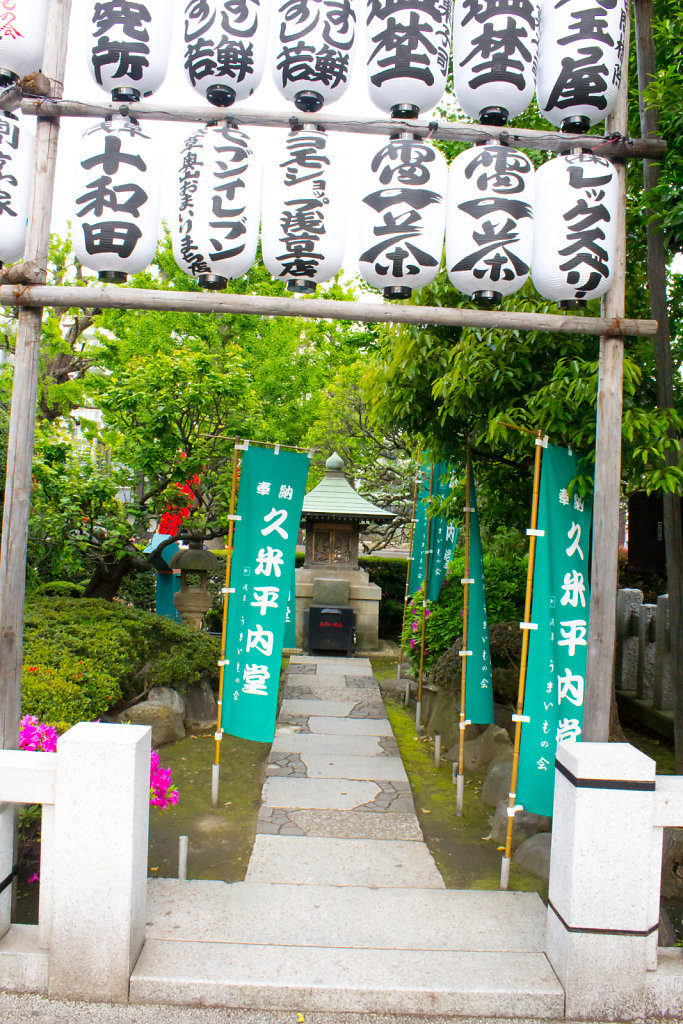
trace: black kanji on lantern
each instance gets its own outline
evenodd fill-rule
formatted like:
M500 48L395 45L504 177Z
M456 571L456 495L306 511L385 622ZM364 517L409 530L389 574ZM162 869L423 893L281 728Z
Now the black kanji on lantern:
M90 190L76 200L77 206L83 207L78 212L79 218L94 212L96 217L101 217L105 209L117 212L125 212L138 219L141 207L148 201L148 194L141 186L131 183L112 186L113 179L109 175L104 175L99 178L89 182L87 186Z
M607 83L608 67L603 61L604 54L601 47L580 47L578 52L581 56L575 58L568 56L562 59L560 71L546 103L546 109L550 110L554 107L561 109L578 105L589 105L601 110L608 106L605 94Z
M93 224L84 223L83 227L85 248L88 254L115 254L125 259L132 254L142 234L140 228L134 224L116 221L100 221Z
M149 41L149 34L146 27L152 20L147 5L129 0L104 0L104 2L96 3L94 7L92 22L95 28L94 34L96 38L103 36L114 28L120 28L123 34L129 38L144 42Z
M529 46L531 41L529 28L509 16L504 27L496 27L489 22L485 23L480 34L472 40L472 50L460 63L461 68L471 64L472 77L469 84L472 89L493 82L507 82L521 91L526 87L525 70L532 61L533 56Z

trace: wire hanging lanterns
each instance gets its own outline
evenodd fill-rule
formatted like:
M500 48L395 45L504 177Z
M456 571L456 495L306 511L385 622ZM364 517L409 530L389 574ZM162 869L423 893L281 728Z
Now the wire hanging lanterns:
M586 301L603 295L609 287L614 269L617 230L618 184L615 168L610 161L593 153L577 150L547 161L536 173L535 219L532 270L533 283L542 296L556 301L566 309L585 305Z
M228 107L249 97L260 84L264 71L268 38L270 7L267 0L240 0L239 4L231 0L186 0L184 24L184 67L189 84L204 98L217 107Z
M348 87L355 52L358 0L277 0L275 19L276 40L273 51L273 77L279 92L303 112L314 112L341 97Z
M627 20L627 0L542 0L540 14L540 33L536 91L540 111L551 123L565 131L579 134L603 120L611 111L615 104L621 80Z
M117 102L134 102L151 95L161 86L166 74L174 15L174 0L88 0L88 20L90 27L90 68L95 81Z
M508 0L503 5L497 0L455 0L453 15L453 79L457 101L467 115L483 124L504 125L510 119L519 116L528 106L534 96L539 27L539 0Z
M404 299L431 282L438 272L442 253L446 211L447 166L443 155L428 142L416 140L410 137L391 140L376 153L371 163L370 175L361 200L359 269L364 279L371 285L382 290L385 298Z
M245 275L254 263L258 241L261 201L261 165L253 153L249 136L228 121L220 125L204 126L187 139L181 153L177 187L178 216L173 225L172 238L174 256L179 266L202 286L214 290L223 289L229 280Z
M262 233L262 252L265 266L276 279L287 281L288 290L303 293L314 293L317 284L331 279L341 268L344 254L347 210L345 200L348 190L343 171L341 154L325 131L307 128L289 132L276 160L266 171Z
M493 303L521 288L529 276L532 254L533 232L534 170L532 163L522 152L496 143L488 143L462 152L451 163L449 173L446 239L446 262L449 278L456 288L480 301Z
M75 178L75 206L73 226L74 255L83 265L98 272L100 280L115 283L124 282L128 274L139 272L151 263L156 253L160 214L160 164L157 146L146 128L128 118L115 117L99 122L84 132L82 139L82 151Z
M367 38L367 80L370 97L377 107L397 118L416 118L421 111L430 109L438 104L445 90L450 56L452 15L452 0L366 0Z

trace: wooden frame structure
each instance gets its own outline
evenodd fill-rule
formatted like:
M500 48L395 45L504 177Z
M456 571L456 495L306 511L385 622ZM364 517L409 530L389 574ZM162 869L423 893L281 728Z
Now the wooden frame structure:
M206 106L173 111L146 104L88 104L62 101L71 0L51 0L43 71L51 87L48 98L25 97L14 87L0 97L0 107L36 115L35 173L24 264L11 269L0 288L0 303L19 307L0 568L0 748L17 746L19 721L26 550L31 483L42 310L47 306L184 310L340 319L370 322L417 323L517 330L580 332L601 336L597 416L592 605L589 639L584 739L606 741L608 732L616 606L617 535L620 470L623 357L624 336L655 336L656 320L624 320L625 268L625 158L660 158L667 148L660 139L626 139L628 45L617 108L606 127L606 136L568 137L559 132L540 132L438 121L348 120L321 113L291 117L232 109L227 112ZM112 287L46 287L49 233L60 117L97 117L115 113L159 121L200 122L227 120L237 123L285 128L297 123L323 125L327 130L386 136L402 130L426 137L471 142L492 138L524 148L557 152L575 146L594 149L616 161L620 192L620 215L615 273L599 317L530 314L472 309L382 305L378 303L154 291ZM0 877L4 876L3 842L0 836Z

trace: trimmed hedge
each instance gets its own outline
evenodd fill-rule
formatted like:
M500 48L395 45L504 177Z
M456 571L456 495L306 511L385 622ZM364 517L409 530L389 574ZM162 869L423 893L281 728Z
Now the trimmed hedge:
M61 723L66 725L99 717L154 686L168 686L183 692L192 683L217 678L218 644L214 638L174 623L167 619L114 602L64 598L31 597L26 601L25 618L22 714L34 714L50 724Z

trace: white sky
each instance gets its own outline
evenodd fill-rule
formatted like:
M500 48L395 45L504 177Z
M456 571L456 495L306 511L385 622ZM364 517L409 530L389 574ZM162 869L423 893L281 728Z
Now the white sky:
M86 16L87 0L73 0L64 95L65 99L96 103L109 102L109 96L93 81L88 64L89 49L86 43ZM357 273L357 211L361 178L371 156L382 144L382 137L331 133L343 157L350 163L349 230L344 268L350 277ZM66 222L72 219L74 198L71 184L74 164L83 131L93 122L80 118L63 118L61 124L52 231L63 235L66 231ZM173 41L167 76L163 86L144 102L169 107L206 106L206 102L188 85L183 67L182 34L184 0L166 0L170 12L175 7ZM168 155L162 202L162 216L170 223L174 216L173 177L182 140L196 130L193 126L146 121L145 128L153 132ZM356 65L348 91L341 99L325 108L330 113L347 117L368 116L386 117L369 99L365 85L365 39L360 37L356 57ZM237 106L241 109L263 110L296 115L295 107L279 95L274 85L268 59L262 82L254 95ZM275 138L284 137L285 130L245 127L257 149L267 154ZM362 33L362 18L358 26Z

